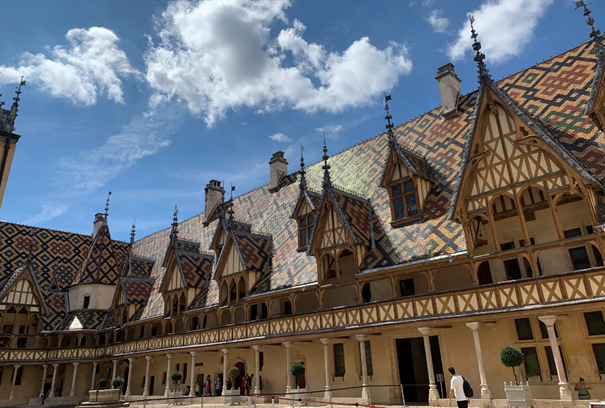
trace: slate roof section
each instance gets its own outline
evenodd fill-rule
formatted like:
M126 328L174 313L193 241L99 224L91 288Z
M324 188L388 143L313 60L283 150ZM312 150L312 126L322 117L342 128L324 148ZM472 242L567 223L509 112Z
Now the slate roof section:
M126 304L132 304L145 305L149 297L154 282L152 279L148 279L133 277L121 277L120 279L124 295L126 300Z
M593 110L600 84L602 83L605 67L605 52L597 61L595 65L595 72L594 79L592 85L590 94L584 112L585 115L590 115ZM593 39L592 43L594 44L593 49L597 55L596 51L597 47L596 41L603 41L603 37ZM600 123L596 115L592 118L598 123L601 131L605 125L604 123Z
M52 292L44 295L45 301L48 311L48 313L43 316L43 331L52 331L66 316L66 300L67 292Z
M128 275L130 277L146 279L150 278L151 274L155 261L147 259L134 256L130 256L128 259L129 268Z
M77 319L83 328L76 330L95 331L99 330L102 326L103 321L108 312L107 310L78 310L70 312L67 316L57 327L54 331L70 331L70 326Z
M204 287L212 271L214 258L212 255L199 252L201 245L198 243L185 240L172 238L167 251L163 264L168 267L172 256L176 257L178 268L185 286L190 287L199 288Z
M124 259L122 256L116 256L113 244L107 224L103 224L99 229L95 236L84 261L78 271L72 285L85 284L115 284L118 278L121 266L120 261Z

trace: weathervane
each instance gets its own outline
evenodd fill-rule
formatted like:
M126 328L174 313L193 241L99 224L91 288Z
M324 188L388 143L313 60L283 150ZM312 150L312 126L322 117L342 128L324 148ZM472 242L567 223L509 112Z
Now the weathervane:
M109 203L110 197L112 193L113 192L109 191L108 194L106 202L105 212L104 217L105 224L107 224L108 215L109 207Z
M587 18L586 23L591 29L589 37L595 40L596 51L599 58L603 58L605 55L605 51L602 42L601 31L594 27L595 20L591 16L591 10L587 6L583 0L579 1L574 1L576 9L583 7L583 15Z

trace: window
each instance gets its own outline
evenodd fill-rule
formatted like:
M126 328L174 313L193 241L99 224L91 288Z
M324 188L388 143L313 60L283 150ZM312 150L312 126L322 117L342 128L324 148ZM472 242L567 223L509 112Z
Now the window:
M90 296L84 296L83 307L83 309L88 309L90 304Z
M501 252L502 251L510 250L515 248L515 244L514 241L510 241L512 242L502 243L500 244L501 248Z
M3 328L2 333L12 333L13 331L13 325L4 325Z
M414 284L414 283L413 279L406 279L404 280L400 280L399 282L400 296L402 297L415 295Z
M188 372L187 367L187 363L184 363L183 367L182 378L182 383L184 384L187 378L187 374Z
M504 261L504 265L507 273L508 280L514 280L521 279L522 277L521 269L519 264L518 259L512 259Z
M314 218L314 214L308 214L299 218L299 230L298 234L299 240L299 247L302 248L306 247L308 245L308 241L310 237L311 231L314 224L315 219Z
M541 321L539 319L539 323L541 332L542 339L548 339L548 333L546 325ZM560 337L558 335L557 326L555 323L554 327L556 338Z
M585 247L578 247L576 248L569 249L570 258L571 258L574 270L586 269L591 267L587 251Z
M10 345L10 338L8 337L0 337L0 348L8 348Z
M365 340L367 341L364 342L365 346L365 353L366 359L367 373L368 377L373 375L373 366L372 361L371 346L370 341Z
M600 373L605 373L605 344L594 344L592 345L599 372Z
M19 348L26 348L27 338L18 338L17 341L16 347Z
M155 327L152 327L151 332L151 336L156 336L157 334L157 327L153 326Z
M419 213L417 202L416 192L414 182L410 179L405 179L390 185L391 195L391 200L392 212L394 216L394 220L397 220L416 215Z
M20 366L17 371L17 374L15 380L15 384L16 386L21 385L22 376L24 367L22 366Z
M264 354L261 350L259 353L259 371L262 371L262 369L264 365Z
M540 376L541 374L540 366L538 358L537 351L535 347L528 348L522 348L521 350L524 356L524 363L526 372L528 377L536 376Z
M145 327L146 326L141 326L139 329L139 338L143 338L144 337Z
M545 346L549 367L551 376L552 375L558 375L554 358L551 347L547 346L546 348ZM567 373L565 361L562 354L560 346L559 347L559 352L560 352L563 364L564 371Z
M582 232L580 228L577 228L565 231L564 232L565 238L572 238L580 236L582 236Z
M516 319L515 322L518 338L520 340L533 340L534 338L533 333L531 327L530 318L523 318L521 319Z
M362 289L361 294L363 303L367 303L371 302L372 294L371 290L371 286L369 282L362 287Z
M585 320L589 335L592 336L597 335L601 335L605 334L605 321L603 317L603 313L601 311L592 312L584 313Z
M292 310L292 305L291 301L288 301L284 302L284 315L290 315L293 313Z
M335 372L334 377L343 377L345 374L345 362L344 347L343 343L333 344Z
M26 334L26 328L28 328L24 325L20 325L19 327L18 334Z

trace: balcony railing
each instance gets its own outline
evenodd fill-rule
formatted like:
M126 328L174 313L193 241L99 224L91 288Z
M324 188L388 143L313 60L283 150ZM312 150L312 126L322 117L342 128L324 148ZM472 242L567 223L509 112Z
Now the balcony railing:
M144 352L167 350L178 347L224 344L230 342L263 337L276 337L288 335L340 330L352 326L365 327L390 322L403 322L421 319L443 318L490 313L497 311L514 311L525 307L558 306L563 302L587 300L605 296L605 266L565 274L549 275L443 292L438 292L383 301L339 307L331 309L230 325L222 327L143 338L105 346L60 348L48 350L0 349L0 361L82 359L94 359L109 355L114 356Z

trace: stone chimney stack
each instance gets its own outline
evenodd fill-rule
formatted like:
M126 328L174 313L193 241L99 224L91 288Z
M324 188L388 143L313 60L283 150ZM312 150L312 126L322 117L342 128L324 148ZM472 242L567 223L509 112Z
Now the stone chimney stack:
M455 73L453 64L448 63L438 68L436 79L437 79L438 83L442 106L442 110L441 115L446 119L448 119L456 116L459 100L461 93L460 80Z
M100 213L96 213L95 216L93 224L93 230L92 237L94 240L94 238L101 227L105 221L104 214Z
M221 186L221 182L216 180L211 180L206 186L204 190L205 192L205 203L204 214L207 218L212 211L221 200L225 192L224 188Z
M280 151L276 151L269 162L270 166L270 180L269 191L277 191L278 187L280 181L283 176L287 175L287 167L288 163L284 156L284 152Z

